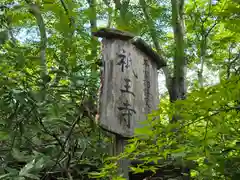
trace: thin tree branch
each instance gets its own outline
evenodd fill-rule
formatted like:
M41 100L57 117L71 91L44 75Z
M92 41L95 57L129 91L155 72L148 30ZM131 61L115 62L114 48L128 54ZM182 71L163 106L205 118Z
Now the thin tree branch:
M229 79L230 75L231 61L231 53L232 43L229 47L228 52L228 61L227 70L227 74L226 77L227 75L226 79Z
M94 15L90 18L89 22L90 20L91 36L91 40L90 42L92 47L91 51L91 55L93 59L96 59L97 57L97 49L96 47L97 43L97 39L93 34L93 33L97 28L97 21L96 4L96 0L87 0L89 5L89 9L91 10L91 14ZM96 71L98 66L95 64L94 64L91 69L94 71Z
M46 30L43 18L41 14L39 6L37 4L33 4L29 1L31 0L25 0L27 4L28 4L30 9L30 13L34 16L37 22L37 24L39 28L41 41L40 44L40 50L41 68L41 75L43 79L48 73L47 70L46 55L47 39Z
M216 19L213 25L210 27L205 35L206 39L210 33L213 29L218 23L218 19Z
M68 133L65 140L63 144L64 149L69 139L72 134L73 130L78 123L82 117L80 114L73 123L69 131L68 132ZM62 153L62 151L60 151L57 157L55 165L52 166L51 170L53 170L60 161Z
M74 26L74 18L69 16L69 11L64 1L65 0L60 0L61 4L62 5L66 15L68 16L69 20L69 26L72 27Z

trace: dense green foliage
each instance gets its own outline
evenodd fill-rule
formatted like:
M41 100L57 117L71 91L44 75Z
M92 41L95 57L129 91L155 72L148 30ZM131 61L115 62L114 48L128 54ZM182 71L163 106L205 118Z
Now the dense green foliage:
M42 4L41 9L45 24L46 33L48 37L47 42L47 46L42 49L43 35L39 38L37 23L33 14L29 12L29 5L25 2L19 2L19 4L9 3L6 2L6 7L3 7L3 23L1 29L9 31L10 37L8 41L1 45L1 50L0 71L1 75L0 80L1 87L0 108L1 125L0 134L1 145L0 152L0 169L1 179L38 179L45 176L46 179L51 177L60 177L68 179L75 178L80 179L85 176L90 168L98 167L101 159L108 151L106 139L98 128L94 126L94 117L96 112L91 112L95 106L99 79L99 71L92 71L96 57L92 58L91 51L90 36L88 30L83 27L84 23L88 22L87 15L87 10L76 12L80 4L68 2L68 10L74 20L76 28L73 33L73 25L69 24L70 19L64 9L59 2L51 5L50 1ZM45 59L41 56L42 50L45 51ZM46 66L46 72L43 72L44 66ZM44 59L46 64L41 64Z
M132 167L135 173L150 169L155 172L159 166L145 166L150 162L157 162L160 160L164 160L160 167L162 168L172 163L175 165L187 166L192 168L191 177L198 179L239 179L240 175L239 168L240 168L239 161L240 149L239 134L240 108L238 99L240 94L240 81L239 77L235 77L230 80L225 81L218 85L200 90L196 90L191 93L185 101L178 101L174 104L169 104L168 100L163 100L160 105L158 110L149 115L148 121L144 122L145 127L136 130L136 137L132 139L130 144L122 155L113 159L107 160L105 166L100 174L93 174L97 177L106 176L110 177L114 176L117 166L113 166L117 160L122 158L135 159L139 159L146 162L138 167ZM183 118L180 122L172 124L167 119L177 112ZM152 120L153 117L160 115L159 119Z
M219 1L197 0L190 0L185 2L184 15L184 44L180 44L184 51L184 57L187 61L187 68L193 75L186 78L188 91L185 100L179 100L173 103L169 103L169 93L161 92L161 101L158 110L150 114L145 128L136 130L136 134L122 155L106 160L112 139L96 125L94 118L96 113L96 102L99 85L99 70L100 46L98 41L90 35L102 22L108 26L132 32L146 40L167 62L170 75L174 74L174 65L178 48L176 44L176 32L172 32L173 25L172 18L174 1L142 0L138 1L118 0L113 1L77 0L1 0L0 5L0 143L0 179L9 180L46 179L86 179L96 168L103 167L100 173L94 173L94 176L106 178L115 176L117 168L117 159L126 157L130 159L139 158L148 162L165 159L163 166L169 162L184 165L194 162L196 166L192 167L191 176L196 179L240 179L240 173L240 131L240 103L240 48L239 44L240 40L240 5L238 0L223 0ZM132 168L134 172L141 172L145 169L150 169L154 171L156 167L143 166ZM174 123L169 123L172 117L179 114L180 120ZM160 117L153 121L152 117Z

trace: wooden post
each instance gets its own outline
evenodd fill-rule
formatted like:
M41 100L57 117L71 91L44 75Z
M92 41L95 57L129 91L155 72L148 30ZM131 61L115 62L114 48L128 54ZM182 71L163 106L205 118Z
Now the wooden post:
M124 149L127 143L127 140L124 138L118 135L115 135L115 139L116 151L115 155L118 155L122 153L123 151L124 153ZM127 159L123 159L119 161L119 174L122 174L125 179L129 179L129 173L128 175L129 171L128 169L129 165L130 165L128 160Z
M99 123L102 128L116 135L115 144L116 149L115 154L116 155L124 151L124 148L126 144L126 139L133 137L135 128L143 126L137 121L142 121L146 120L146 115L156 108L159 103L158 92L158 84L157 79L158 75L157 70L158 69L166 64L161 64L160 58L142 39L135 39L133 35L131 34L113 29L101 29L94 33L95 36L102 37L102 59L104 67L103 68L102 89L100 93L100 102L99 113L100 119ZM127 180L128 178L128 160L120 160L120 171Z

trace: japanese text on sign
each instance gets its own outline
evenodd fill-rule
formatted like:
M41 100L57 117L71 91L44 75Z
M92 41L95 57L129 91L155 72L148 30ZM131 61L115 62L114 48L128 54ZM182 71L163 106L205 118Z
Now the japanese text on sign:
M129 102L129 100L125 100L125 102L122 102L122 106L118 107L118 109L121 113L120 122L121 125L123 121L129 129L130 127L131 129L131 123L130 123L132 115L137 113L136 112L135 110ZM121 72L125 72L125 70L129 69L132 64L132 60L130 56L131 54L126 52L123 48L120 53L117 54L120 60L118 61L117 65L120 65L121 67ZM131 83L132 83L130 79L125 77L124 79L124 83L123 88L120 89L121 93L128 93L135 97L135 95L133 91L131 91ZM135 78L138 78L137 74L132 70L133 73Z
M151 111L150 98L151 98L150 89L151 86L149 78L150 78L149 66L148 61L147 59L144 59L144 72L143 70L144 74L144 81L143 79L144 85L144 92L145 108L145 112L148 113Z

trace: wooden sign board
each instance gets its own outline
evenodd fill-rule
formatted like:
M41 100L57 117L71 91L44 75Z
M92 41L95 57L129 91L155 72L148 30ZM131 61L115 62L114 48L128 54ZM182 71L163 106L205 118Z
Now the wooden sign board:
M157 70L159 67L156 61L155 61L144 52L139 49L131 40L122 40L122 38L108 38L104 37L102 41L102 58L104 66L103 77L103 86L100 98L100 126L109 131L124 137L132 137L134 134L134 129L141 126L138 122L146 120L146 115L156 108L159 102L158 93L158 75Z

